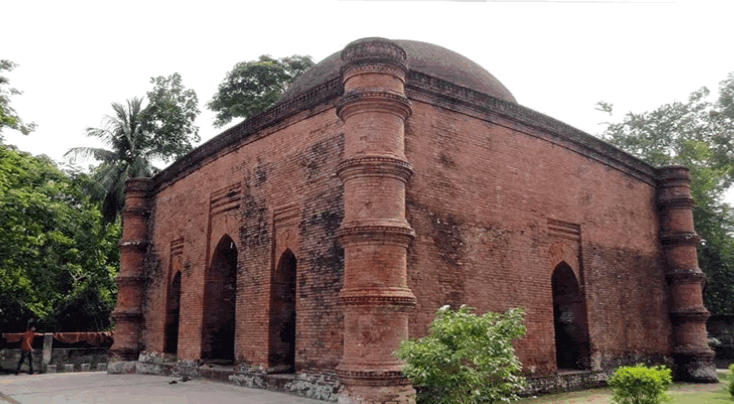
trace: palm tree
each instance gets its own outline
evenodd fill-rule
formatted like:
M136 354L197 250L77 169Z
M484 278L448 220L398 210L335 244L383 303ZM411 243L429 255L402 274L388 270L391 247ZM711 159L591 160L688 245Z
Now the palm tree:
M124 188L126 179L134 177L150 177L158 171L151 163L151 159L161 157L159 152L155 151L151 142L151 136L142 129L142 119L143 115L142 98L136 97L126 100L127 106L117 102L111 104L115 115L106 115L100 128L89 128L85 130L87 136L100 139L107 148L78 147L70 149L65 155L73 163L76 159L85 160L93 159L102 162L91 175L97 181L96 186L89 190L92 198L102 203L102 212L105 223L112 223L121 211L124 204Z

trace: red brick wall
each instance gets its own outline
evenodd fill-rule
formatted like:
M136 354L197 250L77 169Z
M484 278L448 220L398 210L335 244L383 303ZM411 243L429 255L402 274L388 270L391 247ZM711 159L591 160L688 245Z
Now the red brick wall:
M561 139L551 142L534 129L498 118L479 119L420 101L413 101L413 114L405 124L405 154L415 169L406 191L408 220L417 233L408 255L408 284L419 301L410 318L410 337L423 336L436 310L444 304L473 306L480 312L523 306L527 313L527 336L518 343L518 353L529 371L555 371L555 357L551 279L553 269L563 260L572 268L586 298L592 366L597 368L643 355L669 355L671 335L666 303L666 287L659 256L654 186L566 147ZM244 146L205 161L198 169L156 191L150 222L152 244L147 263L150 278L145 305L144 348L159 352L163 349L167 292L171 279L171 243L183 238L181 317L178 357L193 360L201 356L205 272L218 241L228 234L238 249L236 358L246 364L269 366L270 331L270 279L283 252L290 248L297 257L297 319L296 370L335 368L343 352L343 320L335 299L341 287L344 255L334 235L343 218L342 187L335 173L344 151L343 129L332 108L323 106L296 115L243 142ZM281 211L286 216L296 214L296 219L277 219Z
M147 350L160 352L163 348L167 286L173 275L169 274L170 242L183 238L181 319L178 353L179 359L198 359L201 354L205 273L218 242L226 234L234 240L238 252L236 345L235 354L239 362L268 367L270 278L279 258L273 252L291 248L297 259L297 327L296 368L333 368L340 360L342 348L342 316L333 301L341 287L343 254L333 235L342 219L341 186L335 174L343 149L342 125L331 107L301 113L270 128L267 136L254 136L245 146L206 162L194 172L160 189L154 197L150 222L152 246L148 256L149 282L145 310L144 344ZM274 228L273 211L292 204L299 216L282 228Z
M419 302L411 317L410 334L415 337L424 335L435 311L444 304L473 306L481 313L488 310L499 311L518 306L526 309L527 336L517 344L518 352L527 370L555 371L555 358L551 280L552 271L564 256L578 277L587 301L592 363L596 368L634 354L670 354L670 330L666 302L666 287L660 260L653 186L593 159L538 137L534 130L494 117L493 123L419 101L413 101L413 116L406 122L406 155L416 171L407 188L408 219L417 234L409 253L409 285ZM573 234L549 230L554 224Z

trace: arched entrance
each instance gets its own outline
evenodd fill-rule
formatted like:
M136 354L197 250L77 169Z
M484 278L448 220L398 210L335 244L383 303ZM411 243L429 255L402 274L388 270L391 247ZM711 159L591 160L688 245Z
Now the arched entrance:
M589 344L585 302L581 293L579 285L573 270L563 261L555 269L552 276L556 360L558 369L589 369Z
M177 352L179 328L180 308L181 286L181 273L179 270L175 275L169 289L167 314L166 331L164 352L174 354L178 353Z
M271 370L275 372L295 372L296 327L296 288L297 260L295 256L290 250L286 250L280 258L272 279L269 337L269 359Z
M209 269L206 276L204 303L204 322L202 344L202 358L212 360L226 364L233 363L234 359L236 295L237 277L237 248L230 236L224 235L217 245L213 255Z

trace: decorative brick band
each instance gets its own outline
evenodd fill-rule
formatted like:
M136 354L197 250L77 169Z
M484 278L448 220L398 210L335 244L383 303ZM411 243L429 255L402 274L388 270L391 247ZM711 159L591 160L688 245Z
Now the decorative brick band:
M701 307L692 308L687 310L671 310L669 314L672 320L677 321L704 321L710 317L710 312L701 306Z
M337 369L335 373L343 382L345 381L352 385L373 386L385 386L406 385L410 384L409 380L404 377L400 371L366 371L344 370Z
M136 177L128 179L125 183L125 193L128 195L138 194L137 197L145 197L151 187L151 179L143 177Z
M407 55L404 49L392 41L384 38L367 38L348 44L341 53L341 59L348 63L352 63L357 61L372 60L388 61L393 63L404 64L407 59Z
M374 112L379 112L390 113L398 116L406 120L412 113L411 103L405 95L388 91L357 91L345 95L337 100L335 104L337 114L343 121L355 113Z
M122 253L130 251L138 250L138 251L146 249L148 245L148 242L144 240L132 240L130 241L120 241L118 244L118 248L120 251Z
M702 282L705 278L705 274L698 268L691 269L676 269L670 272L665 275L669 283L693 283Z
M672 209L690 209L695 206L695 202L693 198L688 196L674 196L676 197L666 198L662 197L658 199L658 207L668 207Z
M342 290L337 298L338 304L346 306L390 306L393 308L403 307L409 310L416 305L417 299L408 288L387 288L385 289L346 289Z
M115 321L124 320L136 322L142 321L143 315L140 310L116 310L112 312L110 317Z
M116 277L116 281L118 286L139 286L145 283L146 278L142 276L132 275L123 275L121 274Z
M691 245L695 246L700 242L701 238L694 232L675 232L661 235L661 243L664 248L668 248L685 245Z
M348 246L355 245L394 244L404 246L406 249L415 236L414 230L409 227L385 225L353 225L345 224L336 232L343 246Z
M352 178L372 176L383 177L391 177L406 182L412 175L413 171L410 163L404 160L385 156L364 156L345 160L338 164L336 171L340 179L344 182Z
M658 187L665 187L678 186L682 183L689 184L691 180L688 167L680 165L673 165L669 166L664 166L656 169L656 179Z
M709 360L713 359L715 355L714 351L711 350L705 347L687 346L680 346L673 349L673 355L678 355L687 357L690 361L692 359L694 360L698 359Z
M407 70L404 66L397 66L393 64L379 63L362 63L358 64L351 64L343 67L341 71L343 77L343 81L346 81L351 78L363 74L387 74L396 77L404 83L406 78Z
M125 218L134 217L139 216L146 217L150 214L150 210L148 208L142 207L124 207L122 211L121 212L122 217Z

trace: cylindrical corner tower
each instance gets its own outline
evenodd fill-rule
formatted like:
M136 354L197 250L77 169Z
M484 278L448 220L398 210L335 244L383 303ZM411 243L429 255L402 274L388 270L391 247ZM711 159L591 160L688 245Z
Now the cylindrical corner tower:
M344 186L344 219L338 234L345 251L345 271L339 301L344 313L344 342L343 357L337 371L345 388L340 403L415 403L415 390L400 373L401 363L391 354L398 348L400 341L408 336L408 313L415 304L415 298L407 285L407 249L415 234L405 217L405 186L413 171L404 154L404 123L411 113L411 106L403 91L407 71L405 50L391 41L380 38L367 38L349 44L340 55L346 64L341 71L345 94L337 101L337 114L344 123L345 143L344 159L337 168L337 173Z
M150 182L149 178L131 178L126 182L125 195L125 204L122 212L123 226L121 241L118 245L120 252L120 272L117 278L118 291L117 304L112 314L112 318L115 322L114 341L111 351L114 358L120 360L136 360L140 351L140 333L143 319L142 308L145 284L144 261L147 245L147 218L148 214L147 197Z
M713 361L714 352L708 347L705 323L710 314L703 305L702 286L704 275L698 266L696 246L700 240L694 229L692 210L694 202L690 194L690 176L687 168L682 166L668 166L657 169L657 200L659 211L661 243L665 254L666 266L666 276L669 285L670 301L670 317L672 322L675 342L673 356L676 365L675 378L683 381L706 382L718 382Z

